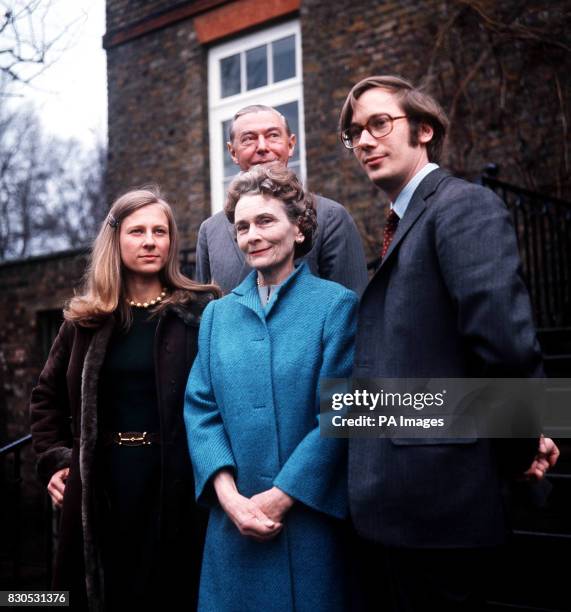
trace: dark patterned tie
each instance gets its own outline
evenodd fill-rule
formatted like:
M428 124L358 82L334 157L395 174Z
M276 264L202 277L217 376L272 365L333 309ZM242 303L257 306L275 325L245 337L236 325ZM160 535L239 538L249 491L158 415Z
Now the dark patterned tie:
M395 233L397 229L400 218L391 208L387 215L385 225L383 237L383 243L381 253L381 258L384 258L393 239Z

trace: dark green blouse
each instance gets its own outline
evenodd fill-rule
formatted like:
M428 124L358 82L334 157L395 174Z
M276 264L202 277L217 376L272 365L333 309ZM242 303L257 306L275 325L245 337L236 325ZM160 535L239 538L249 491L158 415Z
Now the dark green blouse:
M143 606L153 583L154 559L157 553L160 491L161 454L159 445L130 447L113 444L100 449L102 459L100 477L107 500L107 514L105 518L104 549L106 600L113 608L128 606ZM160 426L153 354L154 340L158 319L150 318L147 310L133 308L133 324L127 333L117 330L111 339L102 368L100 378L98 407L100 432L160 432Z
M133 324L127 333L116 331L111 339L102 368L99 393L99 414L100 430L111 432L138 431L159 432L160 422L157 407L157 398L153 354L154 339L158 318L150 318L147 310L133 307Z

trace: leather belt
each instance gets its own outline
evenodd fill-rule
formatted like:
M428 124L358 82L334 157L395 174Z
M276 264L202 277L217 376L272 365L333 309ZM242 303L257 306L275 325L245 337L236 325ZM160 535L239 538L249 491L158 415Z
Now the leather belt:
M161 441L159 433L142 432L104 432L102 435L102 441L105 446L116 444L120 446L146 446L154 444L160 444Z

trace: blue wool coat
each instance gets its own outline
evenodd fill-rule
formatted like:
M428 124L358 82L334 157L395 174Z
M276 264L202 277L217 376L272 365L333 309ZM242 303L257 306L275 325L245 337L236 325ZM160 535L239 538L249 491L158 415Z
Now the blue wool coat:
M199 352L187 382L184 414L196 482L196 499L212 507L207 533L201 579L199 609L203 612L242 612L341 611L346 609L344 531L347 512L345 440L319 437L319 378L350 376L352 367L357 295L335 283L314 277L304 263L275 292L266 308L261 305L256 284L256 272L252 272L231 294L206 306L199 331ZM239 492L248 497L276 486L297 500L285 517L283 531L270 541L259 542L241 535L217 502L211 479L221 468L232 468Z

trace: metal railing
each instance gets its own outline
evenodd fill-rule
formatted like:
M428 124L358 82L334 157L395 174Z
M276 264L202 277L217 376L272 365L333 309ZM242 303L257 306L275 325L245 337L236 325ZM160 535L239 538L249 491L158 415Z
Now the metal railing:
M537 327L547 329L571 327L571 203L534 192L501 181L496 178L497 168L491 165L481 179L481 183L494 191L507 205L512 215L523 265L523 272L530 294Z
M4 465L5 460L9 455L13 456L11 475L4 474L5 487L8 493L7 497L4 501L4 510L7 516L5 525L11 526L7 530L8 549L10 561L13 584L19 586L21 577L21 544L22 524L21 519L22 495L21 486L22 482L21 471L21 450L31 442L31 435L29 434L0 448L0 465Z
M22 495L22 451L31 444L32 436L28 434L18 439L5 445L0 448L0 464L2 483L7 494L2 496L4 518L3 527L6 531L7 550L9 557L7 561L8 573L4 578L9 579L9 586L16 588L22 585L22 569L23 565L22 552L24 529ZM45 540L45 580L47 586L51 581L52 554L51 509L51 503L46 503L43 520ZM12 465L8 465L10 456Z

